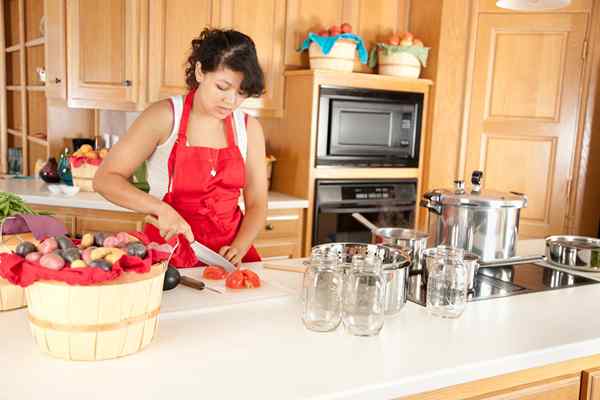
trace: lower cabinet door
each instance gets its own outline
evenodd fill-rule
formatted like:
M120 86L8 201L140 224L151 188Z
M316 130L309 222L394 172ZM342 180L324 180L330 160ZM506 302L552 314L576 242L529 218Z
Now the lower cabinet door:
M99 214L95 215L79 216L77 218L77 234L82 234L88 232L102 232L111 233L133 231L141 231L143 227L143 223L141 217L136 217L135 214L127 215L119 215L115 213L108 215Z
M582 377L581 400L600 400L600 367L595 369L587 370L583 371Z
M561 400L579 400L581 375L577 375L555 378L551 380L547 380L542 382L537 382L518 387L519 388L509 389L498 393L471 398L468 400Z
M300 250L295 241L282 241L266 240L262 241L258 240L254 245L263 260L285 259L299 257L299 250Z

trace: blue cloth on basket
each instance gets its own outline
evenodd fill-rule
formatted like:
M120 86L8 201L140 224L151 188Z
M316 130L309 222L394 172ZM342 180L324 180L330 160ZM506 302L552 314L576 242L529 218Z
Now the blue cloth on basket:
M298 50L301 51L308 49L311 42L315 42L320 47L322 52L327 55L338 39L346 39L354 41L357 45L358 54L361 64L366 64L368 59L368 54L362 38L356 34L350 33L344 33L334 36L320 36L314 33L310 32Z

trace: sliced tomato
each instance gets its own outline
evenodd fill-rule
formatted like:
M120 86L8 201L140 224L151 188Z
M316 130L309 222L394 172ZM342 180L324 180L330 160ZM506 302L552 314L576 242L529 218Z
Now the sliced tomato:
M203 273L203 277L204 279L213 280L220 280L224 279L228 275L227 274L226 270L222 267L218 266L208 266L204 269Z
M243 273L245 277L245 281L244 283L246 288L255 288L260 287L261 284L259 276L253 271L251 270L242 270L242 274Z
M243 270L237 270L227 276L226 283L226 287L233 289L252 288L257 288L261 285L259 276L254 272L250 270L247 269Z

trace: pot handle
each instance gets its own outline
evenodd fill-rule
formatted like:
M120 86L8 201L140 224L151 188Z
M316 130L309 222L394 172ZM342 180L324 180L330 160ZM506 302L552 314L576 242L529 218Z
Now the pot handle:
M510 191L510 193L518 196L522 197L524 201L523 208L526 208L528 205L528 198L526 194L519 192L514 191Z
M425 199L420 201L420 206L429 209L429 211L434 213L438 215L442 215L442 209L441 205L434 202L428 199Z

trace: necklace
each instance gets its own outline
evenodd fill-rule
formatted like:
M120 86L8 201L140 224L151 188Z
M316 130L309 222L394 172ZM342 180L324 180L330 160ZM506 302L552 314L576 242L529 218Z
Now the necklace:
M218 154L219 156L218 150L214 149L211 148L209 152L209 163L211 168L210 173L211 176L214 177L216 176L217 172ZM217 151L216 152L215 162L213 164L213 151Z

